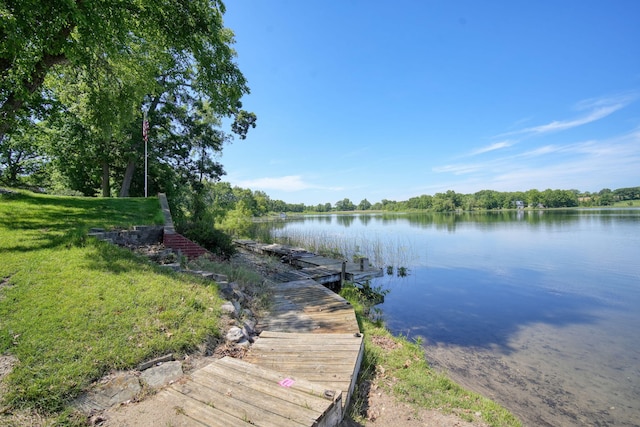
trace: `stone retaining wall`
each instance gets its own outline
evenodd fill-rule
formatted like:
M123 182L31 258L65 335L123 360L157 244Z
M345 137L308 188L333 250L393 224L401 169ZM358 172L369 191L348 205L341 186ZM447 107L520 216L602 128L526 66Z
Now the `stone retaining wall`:
M150 245L159 243L163 241L164 227L162 226L134 226L132 230L123 230L105 231L104 229L96 228L91 228L87 236L90 236L122 246L130 247L135 246Z

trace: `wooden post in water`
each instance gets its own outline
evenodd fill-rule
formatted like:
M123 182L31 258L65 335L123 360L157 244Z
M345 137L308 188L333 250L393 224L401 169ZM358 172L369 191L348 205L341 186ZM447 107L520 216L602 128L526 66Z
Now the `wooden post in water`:
M341 275L340 286L340 290L343 286L346 278L346 260L343 260L341 268Z

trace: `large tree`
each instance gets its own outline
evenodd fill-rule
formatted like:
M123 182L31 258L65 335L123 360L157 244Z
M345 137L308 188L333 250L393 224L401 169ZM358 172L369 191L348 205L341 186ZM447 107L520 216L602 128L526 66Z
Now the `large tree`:
M232 34L223 27L222 16L225 9L220 0L141 0L133 1L111 0L49 0L45 2L38 0L3 0L0 4L0 143L4 138L5 134L14 129L17 117L30 115L42 104L41 89L46 76L55 65L68 65L75 69L100 66L98 59L106 59L139 54L132 46L140 42L159 51L178 53L182 60L193 65L199 72L198 89L211 92L216 111L228 111L248 89L244 78L232 60L234 53L230 46Z
M129 194L136 168L143 158L143 142L140 133L141 107L149 111L156 159L184 168L177 175L163 167L155 167L159 174L180 176L186 168L189 178L217 177L223 174L222 166L213 159L227 136L216 128L223 116L234 117L232 130L244 139L249 128L255 126L256 116L241 109L240 98L249 91L245 80L234 61L233 33L222 24L224 6L221 1L198 0L140 0L131 4L113 0L96 0L88 7L84 1L51 0L42 8L35 7L35 2L9 0L0 6L1 19L0 34L8 36L0 42L0 72L3 78L0 87L0 138L13 128L17 118L31 116L43 106L41 95L43 86L51 89L66 108L51 124L61 131L53 149L58 166L65 168L64 173L86 193L93 193L91 182L82 183L82 178L101 176L102 195L108 196L112 185L119 185L121 197Z

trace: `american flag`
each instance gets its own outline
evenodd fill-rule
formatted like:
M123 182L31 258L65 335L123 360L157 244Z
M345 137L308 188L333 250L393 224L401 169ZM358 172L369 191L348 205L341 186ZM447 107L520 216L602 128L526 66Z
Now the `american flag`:
M142 131L144 141L147 142L148 140L149 123L146 117L146 113L145 116L143 120L143 133Z

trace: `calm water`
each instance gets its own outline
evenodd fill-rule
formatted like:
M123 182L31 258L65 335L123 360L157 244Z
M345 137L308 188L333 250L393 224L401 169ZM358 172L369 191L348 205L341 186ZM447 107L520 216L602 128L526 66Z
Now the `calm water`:
M377 265L394 267L393 274L374 280L372 284L391 290L380 308L387 325L394 333L423 338L429 362L467 387L501 402L520 417L526 425L640 426L640 209L520 212L485 214L424 214L321 216L298 218L278 224L272 233L302 239L311 250L319 239L350 253L357 252L368 256ZM409 268L408 276L399 278L397 266Z

